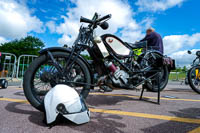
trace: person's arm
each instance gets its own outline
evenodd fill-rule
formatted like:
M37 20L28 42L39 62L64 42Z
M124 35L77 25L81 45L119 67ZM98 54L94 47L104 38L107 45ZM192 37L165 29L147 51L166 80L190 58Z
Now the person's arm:
M143 38L143 39L138 42L146 41L147 35Z
M138 42L147 41L149 40L153 37L152 34L148 34L150 35L147 35L141 40Z

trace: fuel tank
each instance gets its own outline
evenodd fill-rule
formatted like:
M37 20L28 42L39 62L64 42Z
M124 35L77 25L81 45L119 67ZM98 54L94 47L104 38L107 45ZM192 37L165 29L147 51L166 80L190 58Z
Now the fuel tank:
M109 51L111 51L118 56L124 57L125 56L129 56L129 55L131 51L124 43L122 40L115 36L111 34L105 34L101 36L103 42L108 50Z

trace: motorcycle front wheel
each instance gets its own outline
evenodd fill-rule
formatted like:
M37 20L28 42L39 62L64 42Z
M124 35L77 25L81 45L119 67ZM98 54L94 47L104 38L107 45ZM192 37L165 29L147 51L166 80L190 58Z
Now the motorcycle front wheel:
M88 96L90 89L91 79L90 74L88 68L82 60L78 58L72 65L72 66L67 75L64 75L59 72L54 65L53 61L49 58L49 56L44 54L35 59L30 65L24 75L23 84L24 93L27 99L30 103L32 106L41 111L44 111L44 105L43 101L46 94L49 90L57 84L65 84L72 87L84 98ZM57 62L62 70L66 68L66 62L69 57L69 53L59 52L52 52L52 54L54 58ZM83 84L78 84L78 85L71 82L85 83Z
M187 74L188 78L188 82L190 86L193 90L199 94L200 94L200 66L196 66L192 67L188 72L188 76Z

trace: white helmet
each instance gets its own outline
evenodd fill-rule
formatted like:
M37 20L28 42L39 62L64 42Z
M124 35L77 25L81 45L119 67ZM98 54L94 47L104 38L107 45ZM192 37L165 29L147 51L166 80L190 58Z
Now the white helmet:
M82 124L88 122L89 122L90 118L89 119L90 113L84 101L74 89L66 85L59 84L61 85L57 85L49 91L46 95L44 99L44 102L46 114L47 124L49 124L55 121L58 114L60 114L64 116L64 117L77 124Z

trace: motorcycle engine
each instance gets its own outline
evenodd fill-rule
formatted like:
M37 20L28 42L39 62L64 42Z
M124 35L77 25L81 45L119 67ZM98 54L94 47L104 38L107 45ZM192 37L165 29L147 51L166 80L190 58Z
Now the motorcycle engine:
M105 64L106 67L111 71L110 73L110 77L113 83L118 86L122 86L127 84L128 82L129 74L124 71L125 70L120 70L120 68L115 66L112 62L110 62L106 61Z
M117 70L112 76L111 74L111 79L114 84L121 86L127 84L128 82L129 75L124 71L122 70Z

